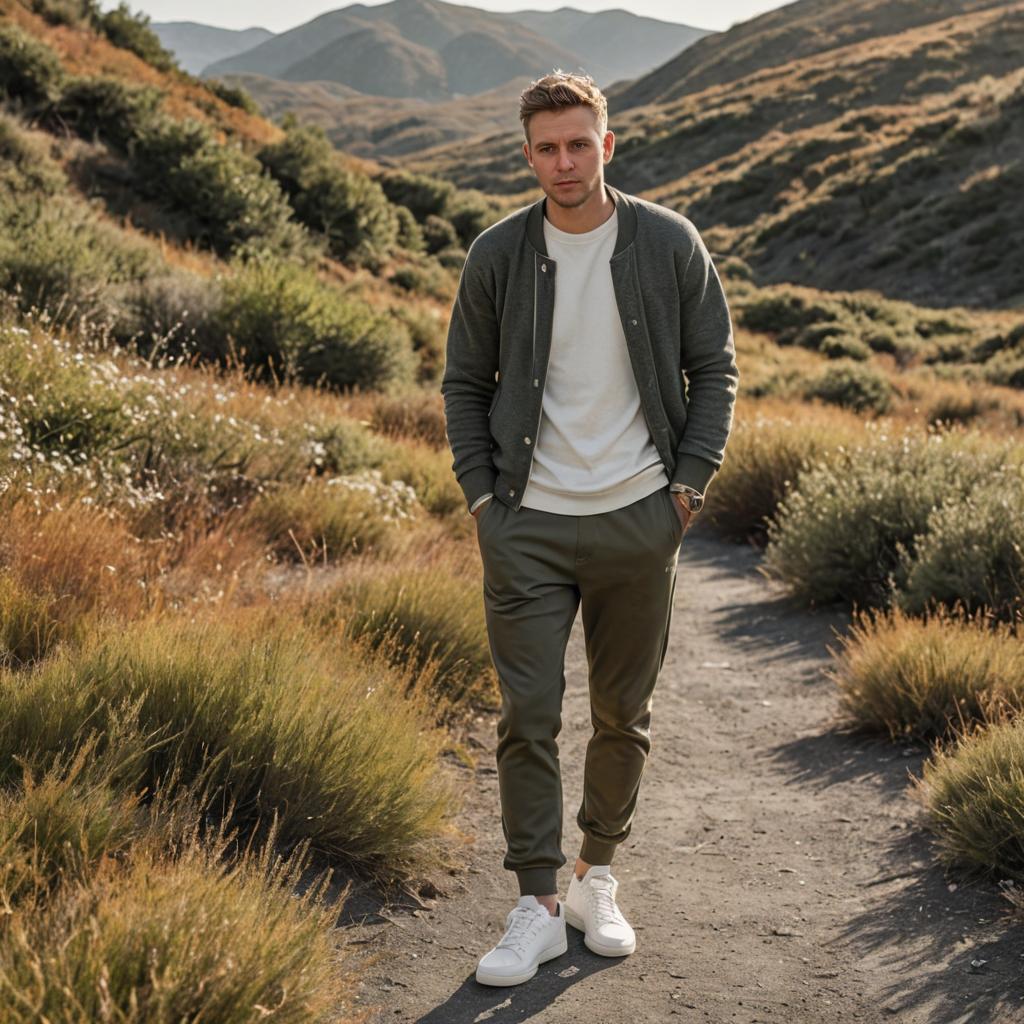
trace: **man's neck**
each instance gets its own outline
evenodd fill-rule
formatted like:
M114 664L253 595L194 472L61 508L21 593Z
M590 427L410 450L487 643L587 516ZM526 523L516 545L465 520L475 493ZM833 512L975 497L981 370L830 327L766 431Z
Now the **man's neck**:
M582 206L566 208L551 201L549 197L545 197L544 212L546 217L554 227L569 233L585 233L599 227L615 214L615 204L603 182L600 190L596 190Z

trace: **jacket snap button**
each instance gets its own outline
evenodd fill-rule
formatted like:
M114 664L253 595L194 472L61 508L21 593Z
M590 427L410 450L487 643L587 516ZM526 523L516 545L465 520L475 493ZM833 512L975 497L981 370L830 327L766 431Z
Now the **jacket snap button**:
M535 387L539 386L539 379L534 378L533 382L533 386Z
M630 323L634 326L636 326L638 322L636 319L632 319Z
M530 444L531 440L529 436L525 436L527 437L524 437L524 441L526 444Z
M515 492L515 490L514 489L510 489L508 492L509 496L514 496Z
M546 263L541 263L541 268L542 272L546 272Z

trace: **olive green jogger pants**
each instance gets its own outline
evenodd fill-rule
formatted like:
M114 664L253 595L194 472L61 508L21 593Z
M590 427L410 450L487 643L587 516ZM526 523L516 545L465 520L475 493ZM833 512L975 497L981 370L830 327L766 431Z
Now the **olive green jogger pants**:
M561 726L565 654L572 625L581 606L589 671L589 687L593 733L586 751L583 794L576 822L584 834L580 857L589 864L610 864L616 847L630 834L641 778L651 746L650 725L653 690L666 653L683 525L667 485L628 505L591 516L557 514L521 506L517 511L492 498L478 514L477 533L483 566L483 594L490 649L502 696L496 755L503 831L508 847L502 866L516 873L521 895L545 895L557 892L557 870L567 862L561 849L563 805L557 741Z

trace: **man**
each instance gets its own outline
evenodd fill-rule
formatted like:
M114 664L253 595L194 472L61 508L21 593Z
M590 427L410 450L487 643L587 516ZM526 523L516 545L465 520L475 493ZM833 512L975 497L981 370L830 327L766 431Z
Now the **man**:
M521 897L507 916L504 937L480 960L475 977L486 985L513 985L529 980L543 962L566 951L566 921L582 931L589 949L618 957L635 950L635 934L615 902L618 882L610 872L614 852L631 831L640 780L649 753L652 694L667 648L679 546L721 461L731 428L738 376L730 315L720 280L695 226L681 214L605 185L603 169L615 148L604 97L589 76L554 72L532 83L519 97L525 156L545 196L484 230L469 248L452 313L442 386L453 469L475 521L484 572L483 593L490 648L502 692L497 759L506 870L515 871ZM576 820L584 837L564 904L557 896L557 871L567 861L561 849L563 804L556 738L560 730L566 644L581 604L594 732L587 748L583 797Z

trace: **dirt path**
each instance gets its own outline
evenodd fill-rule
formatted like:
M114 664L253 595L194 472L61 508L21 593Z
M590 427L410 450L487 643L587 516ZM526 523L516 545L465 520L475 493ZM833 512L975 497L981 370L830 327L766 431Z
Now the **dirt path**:
M951 892L905 791L908 770L918 774L925 752L845 735L833 726L837 704L832 685L821 676L832 626L843 627L845 614L802 612L757 572L759 556L750 549L717 541L693 530L681 551L671 641L653 706L652 745L632 835L615 859L620 904L637 931L638 951L623 960L592 955L571 927L568 953L544 965L531 982L506 990L477 985L476 961L500 936L504 916L516 899L514 876L503 869L492 721L481 722L474 738L480 744L478 769L457 768L468 793L460 824L475 837L468 874L444 881L445 891L424 910L390 909L389 921L373 914L350 931L361 949L381 954L367 971L361 997L374 1023L419 1021L440 1024L535 1021L541 1024L681 1022L823 1024L834 1021L983 1022L1024 1021L1024 929L1002 919L1009 906L990 886L960 886ZM578 848L577 812L584 750L590 731L582 624L577 618L567 656L567 686L560 744L565 802L563 895Z

